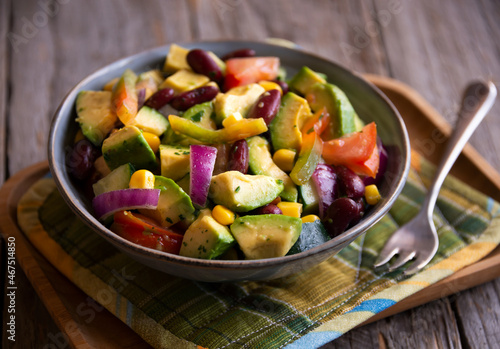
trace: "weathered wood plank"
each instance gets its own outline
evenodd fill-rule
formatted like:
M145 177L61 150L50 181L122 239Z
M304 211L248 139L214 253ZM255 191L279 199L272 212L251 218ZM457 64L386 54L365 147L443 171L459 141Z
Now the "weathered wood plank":
M423 2L401 2L400 8L382 28L387 52L393 76L409 84L422 94L451 124L456 120L456 114L463 89L469 81L480 78L486 79L491 78L498 80L500 76L499 53L500 44L491 31L491 27L498 31L498 21L492 19L486 20L485 13L491 13L487 17L493 16L495 8L498 12L498 3L486 3L488 8L483 8L480 2L465 2L441 1L434 4ZM500 130L500 125L494 118L500 114L500 106L498 102L471 139L471 143L496 169L500 169L500 160L497 156L500 144L495 141ZM375 0L376 8L380 11L395 2L388 0Z
M10 49L9 44L9 40L4 39L0 47L0 186L2 185L7 176L6 161L6 137L8 101L8 88L9 84L8 80L9 76L8 72L9 56ZM7 38L7 35L10 29L10 23L11 5L10 0L0 2L0 38Z

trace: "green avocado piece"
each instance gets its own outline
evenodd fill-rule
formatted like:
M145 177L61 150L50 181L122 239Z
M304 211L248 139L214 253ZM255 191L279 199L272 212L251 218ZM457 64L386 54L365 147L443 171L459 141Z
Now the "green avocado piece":
M133 120L129 125L133 125L144 131L160 136L168 130L169 124L167 119L160 113L154 109L146 106L143 106L139 111Z
M209 192L209 196L215 204L225 205L228 209L237 212L246 212L265 205L274 200L284 190L283 181L269 176L259 175L245 175L238 171L228 171L212 177Z
M123 189L129 188L130 179L135 170L131 164L127 163L122 165L118 167L112 171L106 176L98 181L93 185L93 189L95 196L97 196L106 192Z
M321 76L309 68L304 65L299 71L288 83L291 90L299 93L305 96L308 91L310 90L313 85L317 83L321 83L325 84L327 81Z
M177 145L160 145L159 152L160 150L161 174L162 176L177 181L189 173L190 169L190 148Z
M213 259L223 254L235 244L235 240L230 231L227 227L217 222L214 218L209 215L200 215L189 227L185 232L180 251L180 256L205 259Z
M330 240L331 238L324 227L321 221L317 220L317 221L309 223L302 223L302 231L300 236L292 247L288 252L287 255L291 255L305 251L320 245Z
M249 168L252 173L256 175L264 175L272 177L276 179L281 179L284 185L284 189L280 195L283 200L293 202L297 201L298 194L296 186L288 175L275 164L271 156L269 143L265 138L258 136L247 138L247 142L249 150Z
M312 178L307 181L307 182L300 186L298 186L299 197L298 201L303 204L303 214L310 214L318 212L319 198L319 194L318 194Z
M135 126L126 126L114 133L104 140L102 147L102 151L104 159L109 168L112 170L126 163L130 163L136 169L143 169L154 170L157 166L156 157L150 146L148 144L141 131Z
M308 100L313 111L317 111L325 106L331 118L330 127L325 130L324 136L329 139L332 138L337 138L350 133L360 131L364 125L352 106L344 92L336 86L332 84L317 83L310 88L306 95L307 100Z
M312 116L310 108L307 100L292 92L288 92L282 99L280 108L276 116L271 123L269 127L273 146L275 151L281 149L291 149L298 151L300 148L302 141L302 136L301 129L305 121Z
M239 246L247 259L258 259L271 258L285 256L292 246L294 245L301 234L302 226L302 222L300 218L274 214L266 214L264 215L249 215L237 218L230 227L231 231Z
M164 227L168 227L179 222L187 219L191 219L195 211L194 207L188 194L187 194L171 179L160 176L155 176L155 188L161 190L157 208L153 210L151 209L144 209L139 211L143 214L157 220Z
M249 110L265 90L262 86L255 83L230 89L228 92L218 94L215 100L215 121L218 126L221 126L224 119L237 112L238 112L245 118Z
M100 146L104 139L114 127L117 120L117 116L113 109L112 96L112 92L108 91L81 91L78 95L76 101L76 106L77 116L76 120L80 125L82 132L86 138L96 146Z

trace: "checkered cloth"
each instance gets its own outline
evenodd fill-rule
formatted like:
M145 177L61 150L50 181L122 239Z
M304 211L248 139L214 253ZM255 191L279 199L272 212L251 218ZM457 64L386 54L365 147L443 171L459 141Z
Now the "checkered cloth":
M490 198L474 190L458 180L448 177L441 191L434 217L440 240L439 250L430 264L421 272L409 278L402 275L401 271L374 270L372 266L386 239L417 212L434 168L417 154L412 154L412 170L404 190L389 213L365 234L333 257L312 269L273 281L229 283L201 283L170 276L142 265L123 254L92 231L71 212L58 192L52 179L42 179L29 190L18 205L18 221L26 236L49 261L78 287L101 304L154 347L159 348L237 348L241 347L258 348L314 348L333 340L377 313L418 291L481 259L494 249L500 241L500 205Z

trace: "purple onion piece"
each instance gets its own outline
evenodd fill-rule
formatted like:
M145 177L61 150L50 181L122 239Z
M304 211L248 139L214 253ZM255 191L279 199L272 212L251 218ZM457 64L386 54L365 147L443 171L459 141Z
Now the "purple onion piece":
M215 147L200 145L190 145L190 192L189 194L194 205L198 207L204 207L206 204L210 183L214 168L217 154L217 150Z
M156 209L157 207L160 193L160 189L141 189L132 188L128 189L124 189L107 192L94 197L92 204L95 214L100 220L104 219L117 212L122 210L143 209Z
M144 88L137 90L138 105L138 109L139 109L144 105L145 101L146 93L146 89Z

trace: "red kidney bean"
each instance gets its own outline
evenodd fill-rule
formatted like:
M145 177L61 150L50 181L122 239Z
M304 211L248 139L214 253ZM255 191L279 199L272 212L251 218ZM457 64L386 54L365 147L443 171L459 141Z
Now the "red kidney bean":
M249 161L249 150L247 142L244 139L234 142L229 153L228 171L238 171L244 174L248 173Z
M289 87L287 83L286 82L281 80L275 79L276 80L271 80L280 86L283 92L283 96L284 95L289 92Z
M84 180L89 177L92 172L93 166L95 161L99 155L99 151L94 146L91 142L86 139L83 139L76 143L71 150L67 159L67 168L69 173L75 178L79 180Z
M338 186L340 192L350 198L355 199L362 198L365 193L365 186L362 179L358 175L348 168L344 166L337 166Z
M266 205L261 207L257 209L256 210L256 214L283 214L281 210L277 205L272 204L268 204Z
M268 126L272 121L276 115L279 109L281 100L281 94L277 89L273 89L265 92L260 96L256 102L252 107L248 113L247 118L263 118Z
M171 88L165 88L160 90L155 93L146 101L144 105L152 108L158 110L160 109L167 104L173 99L174 95L174 90Z
M170 102L171 106L177 110L184 111L197 104L198 104L210 101L215 98L219 91L217 87L208 85L210 86L203 86L199 88L193 90L187 91L173 98Z
M189 51L186 58L188 63L194 72L204 75L210 78L210 80L220 83L223 79L223 75L221 69L210 55L206 51L199 49L194 49Z
M362 215L359 204L350 198L342 197L343 198L336 199L329 207L327 211L326 218L322 221L326 229L331 236L334 237L340 234L346 230L350 226L348 225L354 224L360 220Z
M247 48L243 48L243 49L236 50L229 53L225 55L221 58L224 61L234 58L239 58L252 57L256 55L256 54L255 50Z

